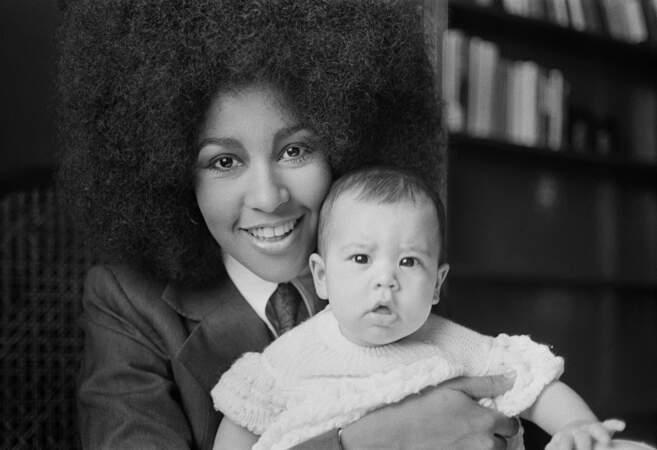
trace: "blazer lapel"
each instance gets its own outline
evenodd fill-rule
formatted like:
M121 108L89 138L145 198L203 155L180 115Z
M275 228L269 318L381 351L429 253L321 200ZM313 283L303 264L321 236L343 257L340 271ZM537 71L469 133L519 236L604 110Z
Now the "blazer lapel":
M187 368L205 390L209 392L221 376L239 356L246 352L262 351L272 338L268 329L241 295L227 276L220 287L199 292L183 292L172 289L165 291L165 301L170 304L174 303L178 312L190 319L199 321L176 355L181 364Z

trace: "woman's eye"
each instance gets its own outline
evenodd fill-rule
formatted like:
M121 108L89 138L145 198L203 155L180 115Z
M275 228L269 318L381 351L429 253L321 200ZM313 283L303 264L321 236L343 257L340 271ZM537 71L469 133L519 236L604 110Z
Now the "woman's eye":
M400 260L400 266L407 267L412 267L417 263L417 259L413 257L405 257Z
M310 148L302 144L291 144L283 149L280 159L284 161L296 161L303 160L311 153Z
M358 264L367 264L369 261L369 259L367 255L363 254L356 254L351 257L351 260Z
M242 165L241 161L236 157L232 155L222 155L213 159L210 163L211 168L215 169L222 172L231 170Z

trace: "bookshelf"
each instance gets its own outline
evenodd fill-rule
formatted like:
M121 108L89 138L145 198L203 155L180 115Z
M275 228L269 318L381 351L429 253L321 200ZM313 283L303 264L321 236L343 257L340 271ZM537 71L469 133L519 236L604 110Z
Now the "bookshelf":
M623 416L629 423L625 436L657 443L657 1L631 0L624 4L610 0L445 0L450 18L442 49L441 81L449 131L448 162L448 245L451 270L442 312L485 333L523 333L550 344L567 359L565 379L602 415ZM637 6L641 7L643 29L621 29L609 19L623 13L629 27L636 25ZM566 10L565 23L547 10L558 3Z

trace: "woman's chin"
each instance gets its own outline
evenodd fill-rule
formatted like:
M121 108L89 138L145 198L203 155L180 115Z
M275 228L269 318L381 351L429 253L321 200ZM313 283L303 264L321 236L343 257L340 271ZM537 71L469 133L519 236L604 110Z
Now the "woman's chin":
M307 258L296 258L291 260L287 258L280 258L262 257L249 267L247 266L250 270L261 278L268 281L277 283L289 281L307 272Z

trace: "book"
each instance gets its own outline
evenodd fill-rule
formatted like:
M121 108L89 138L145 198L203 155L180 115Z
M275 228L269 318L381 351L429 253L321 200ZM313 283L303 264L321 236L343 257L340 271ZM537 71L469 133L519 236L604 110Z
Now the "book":
M465 88L462 84L466 81L464 73L465 71L465 59L464 55L467 44L467 38L462 31L454 29L448 29L445 33L443 39L443 97L446 103L447 112L446 117L448 129L452 131L463 131L465 122L465 110L464 105L461 101L461 90Z
M519 62L515 61L509 61L507 65L506 76L506 99L505 122L506 126L505 131L505 136L508 141L513 142L517 141L516 135L518 134L519 113L517 112L520 108L520 92L518 70Z
M502 0L502 6L505 11L510 14L518 14L519 12L517 6L519 1L515 0Z
M507 13L521 16L525 17L529 17L529 0L509 0L502 0L502 5L504 9ZM531 2L536 0L530 0Z
M568 12L569 10L570 23L573 28L579 31L583 31L587 29L587 26L585 20L583 8L581 0L567 0Z
M643 9L639 0L624 0L623 5L624 12L627 18L627 26L626 39L632 42L644 42L648 37L645 19Z
M547 0L546 9L547 12L552 21L562 26L567 27L570 25L570 19L568 13L567 0Z
M507 122L508 92L509 67L510 63L506 58L500 58L497 63L494 82L493 97L493 115L492 122L491 137L501 140L508 140Z
M594 33L603 33L604 30L600 15L599 4L597 0L581 0L583 13L587 31Z
M512 141L522 145L531 146L535 146L537 143L538 120L537 115L537 93L538 73L539 67L534 61L519 61L514 65L513 86L513 94L515 97L512 102L511 129L511 133L510 137Z
M469 93L466 114L466 125L468 132L475 136L484 137L490 136L492 128L492 118L493 110L492 103L494 78L499 51L495 43L471 36L469 43L468 66L468 85Z
M627 23L627 17L621 2L614 0L601 0L600 6L601 5L607 26L607 30L611 37L622 40L626 40L626 29L630 27Z
M657 43L657 0L644 0L642 2L648 35L648 37L653 43Z
M568 86L561 71L557 69L550 69L547 75L546 84L546 108L548 112L548 122L546 140L546 145L551 149L557 151L562 150L564 146L563 137L564 139L564 124L566 120L566 108L568 92Z
M603 10L610 35L617 39L636 43L644 41L648 38L648 34L646 24L646 19L644 15L644 9L640 0L602 0L601 5Z
M547 0L533 0L528 3L528 16L535 19L542 20L546 20L547 16Z

